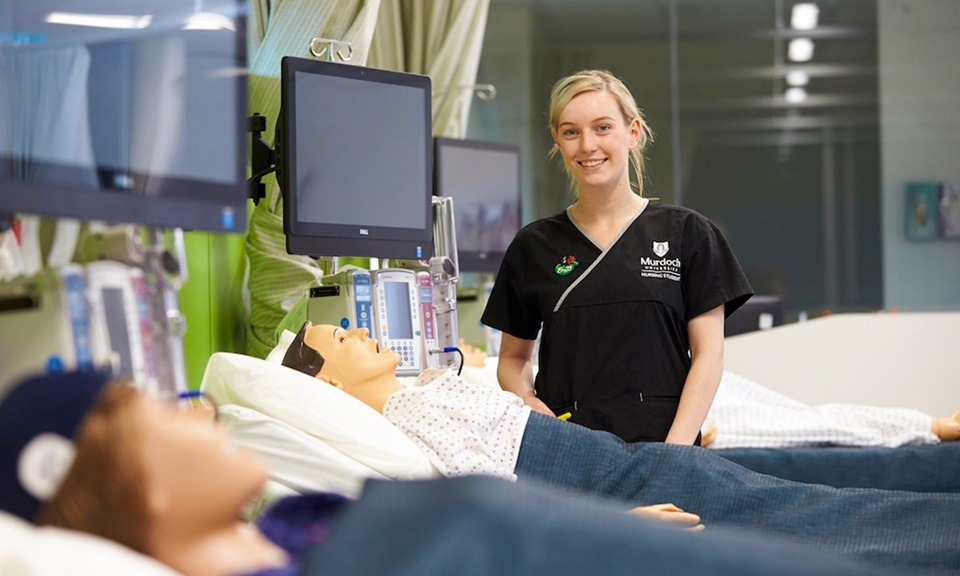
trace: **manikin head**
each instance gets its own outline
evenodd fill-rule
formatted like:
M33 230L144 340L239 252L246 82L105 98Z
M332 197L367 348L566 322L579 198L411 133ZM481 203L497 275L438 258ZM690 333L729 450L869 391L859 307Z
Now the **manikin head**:
M613 152L628 155L628 161L634 172L636 190L642 197L644 170L644 149L654 137L632 95L623 82L609 72L601 70L583 70L558 80L552 88L549 110L549 126L555 143L550 152L551 157L560 152L563 157L565 168L576 191L582 176L577 169L578 151L570 138L563 138L569 129L560 126L568 119L563 116L574 111L569 106L575 99L577 108L583 108L585 99L595 100L591 112L599 106L605 106L604 114L615 121L615 129L629 132L630 139ZM581 109L578 120L585 120L583 125L574 126L576 130L596 129L600 127L590 124L596 117L584 118L582 114L586 112Z
M363 387L375 382L396 382L395 375L400 359L399 355L388 348L381 349L377 341L370 338L366 328L349 330L331 325L313 325L308 321L302 327L288 349L282 364L333 384L354 395L356 387Z
M225 523L235 524L244 506L258 494L267 478L266 469L252 453L234 450L224 427L215 424L211 411L185 409L174 402L150 398L124 383L101 374L77 373L35 378L19 384L0 404L0 468L4 477L0 508L34 521L90 533L107 538L164 561L159 548L176 539L197 538ZM59 473L43 475L56 467Z

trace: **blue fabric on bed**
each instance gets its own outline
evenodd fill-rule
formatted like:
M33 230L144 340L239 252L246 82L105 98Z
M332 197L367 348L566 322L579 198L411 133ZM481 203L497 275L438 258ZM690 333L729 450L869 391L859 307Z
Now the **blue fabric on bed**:
M350 575L409 576L567 576L663 574L674 576L810 576L878 576L898 574L825 555L806 546L782 542L769 536L708 529L694 533L667 524L622 513L622 508L530 483L516 484L494 477L463 477L417 481L369 481L359 501L348 505L324 543L315 548L304 561L301 576Z
M627 444L615 436L533 413L526 428L516 470L520 482L531 480L599 496L614 497L635 505L669 502L701 516L708 529L731 526L802 540L849 557L912 570L921 567L960 571L960 494L938 494L831 487L793 482L753 472L700 447L659 444Z
M824 484L837 487L855 487L924 492L960 493L960 442L947 442L934 445L914 446L891 448L841 447L767 448L733 448L711 451L716 454L754 471L800 482Z

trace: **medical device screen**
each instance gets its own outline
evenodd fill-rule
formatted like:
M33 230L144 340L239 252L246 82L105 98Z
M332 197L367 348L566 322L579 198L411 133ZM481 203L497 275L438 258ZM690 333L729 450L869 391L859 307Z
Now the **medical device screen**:
M408 282L384 282L384 291L386 299L387 323L387 334L389 339L409 339L414 337L411 310L409 287Z

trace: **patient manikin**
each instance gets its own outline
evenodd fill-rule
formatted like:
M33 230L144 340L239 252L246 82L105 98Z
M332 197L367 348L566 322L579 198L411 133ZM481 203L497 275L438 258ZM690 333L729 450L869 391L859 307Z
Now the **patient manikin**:
M960 440L960 411L951 417L932 417L917 410L844 403L808 405L764 387L739 375L725 371L707 419L702 446L713 448L819 446L871 446L894 447Z

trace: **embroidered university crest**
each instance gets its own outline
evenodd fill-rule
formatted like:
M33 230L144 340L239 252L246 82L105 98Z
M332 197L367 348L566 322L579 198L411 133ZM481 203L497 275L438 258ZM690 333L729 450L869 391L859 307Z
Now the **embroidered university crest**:
M661 242L653 241L653 251L655 255L661 258L667 254L669 250L669 242Z

